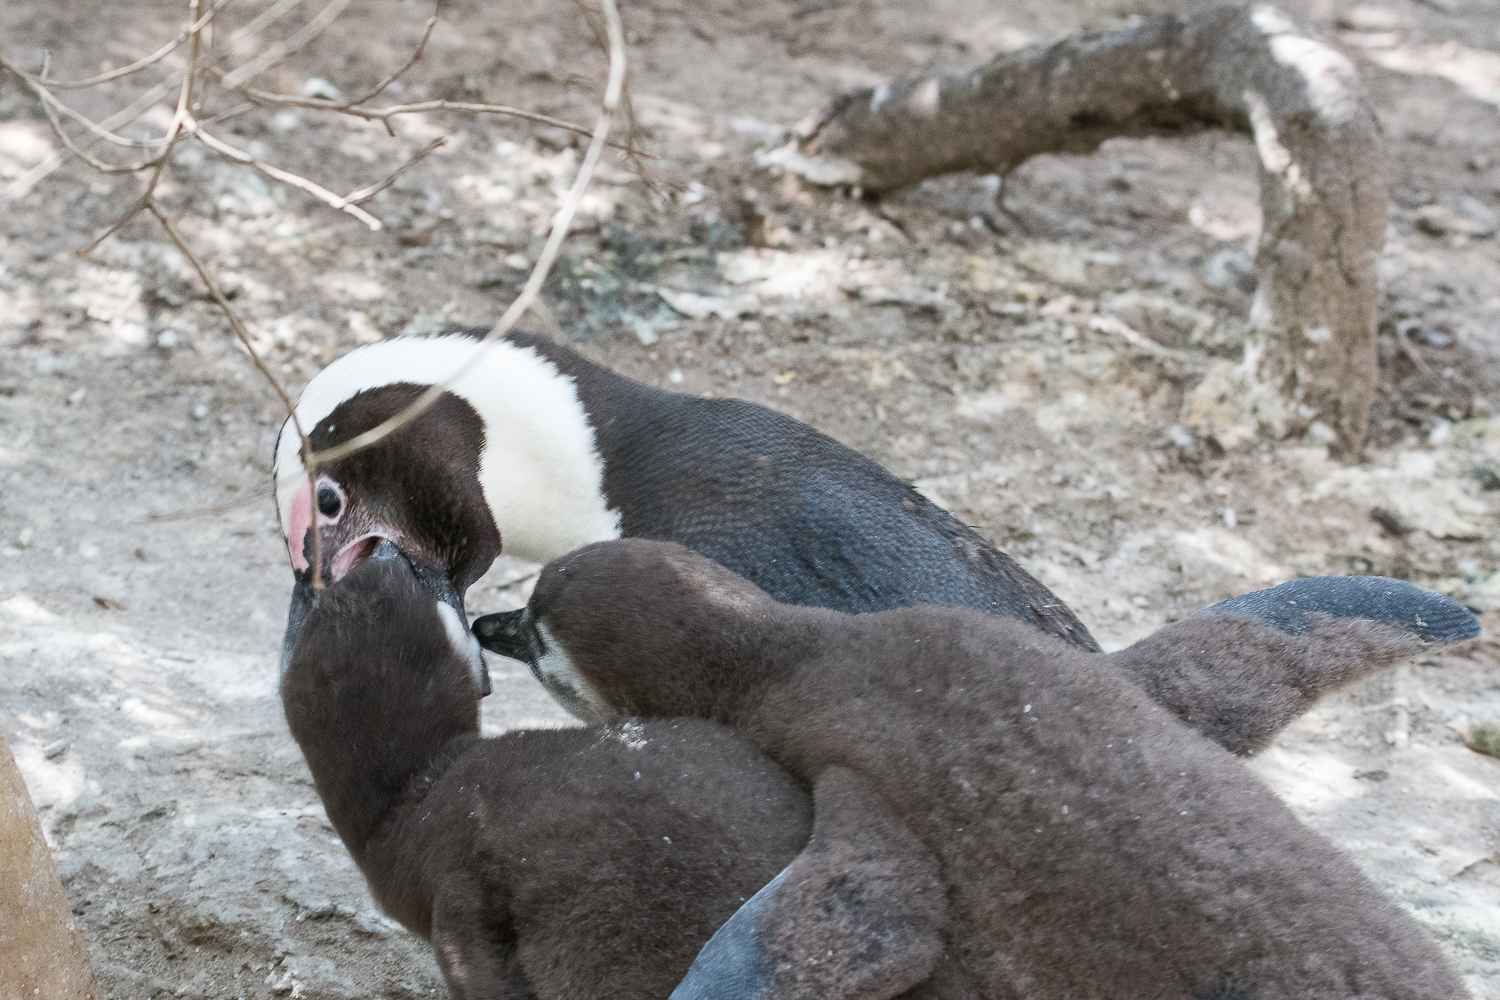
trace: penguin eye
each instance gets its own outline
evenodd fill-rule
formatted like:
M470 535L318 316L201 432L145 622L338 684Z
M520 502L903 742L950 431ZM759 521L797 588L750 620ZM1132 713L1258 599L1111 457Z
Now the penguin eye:
M317 502L319 513L330 519L336 517L341 512L342 501L337 491L329 486L321 486L317 494Z

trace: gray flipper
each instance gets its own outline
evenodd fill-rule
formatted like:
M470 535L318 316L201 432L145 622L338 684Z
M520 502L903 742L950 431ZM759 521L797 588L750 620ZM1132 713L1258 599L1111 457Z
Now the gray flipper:
M1450 643L1479 636L1480 626L1472 612L1451 598L1398 579L1370 576L1306 577L1264 590L1244 594L1205 609L1197 617L1230 615L1260 620L1290 635L1304 635L1313 614L1322 613L1336 619L1361 619L1397 627L1426 643Z
M707 1000L714 997L733 998L755 998L770 997L775 963L756 924L796 863L795 861L742 905L715 933L701 950L684 978L671 995L670 1000Z
M1414 656L1425 643L1445 643L1470 638L1480 633L1475 616L1452 599L1402 581L1375 577L1306 578L1222 602L1187 620L1170 625L1126 649L1109 655L1112 663L1138 683L1150 697L1232 752L1249 756L1265 748L1283 728L1326 694Z
M838 1000L843 997L877 1000L894 997L926 980L943 957L946 904L934 859L860 777L841 767L821 773L814 787L815 816L813 837L806 849L788 867L740 908L710 939L672 995L672 1000Z

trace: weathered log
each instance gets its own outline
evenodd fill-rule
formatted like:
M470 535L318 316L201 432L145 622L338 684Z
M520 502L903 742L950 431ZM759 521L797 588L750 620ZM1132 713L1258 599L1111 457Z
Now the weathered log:
M92 976L87 951L39 824L38 817L5 738L0 733L0 1000L93 1000L99 995Z
M1357 453L1364 440L1376 381L1376 256L1383 246L1389 193L1385 152L1375 115L1350 60L1302 30L1274 6L1258 5L1152 17L1131 29L1075 37L1011 51L964 75L915 78L843 94L803 129L800 140L768 158L821 183L857 185L872 191L890 190L953 170L1005 172L1039 153L1087 153L1111 137L1172 134L1195 124L1249 131L1259 151L1263 225L1257 256L1258 281L1245 360L1234 375L1216 379L1217 400L1198 400L1199 418L1228 445L1254 427L1278 436L1331 427L1344 453Z

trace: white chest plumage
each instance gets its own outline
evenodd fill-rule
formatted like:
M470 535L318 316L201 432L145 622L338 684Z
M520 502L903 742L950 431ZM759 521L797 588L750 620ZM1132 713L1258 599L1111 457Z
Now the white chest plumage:
M428 385L444 382L463 370L449 390L473 407L484 424L485 442L478 473L481 488L508 555L543 563L592 542L620 537L619 514L609 509L603 491L603 466L587 416L572 380L532 350L503 340L483 345L469 336L455 335L398 338L359 348L329 365L308 384L296 408L303 428L309 431L346 400L363 391L397 383ZM283 532L287 531L294 494L305 479L297 435L288 419L278 439L274 471L278 506Z

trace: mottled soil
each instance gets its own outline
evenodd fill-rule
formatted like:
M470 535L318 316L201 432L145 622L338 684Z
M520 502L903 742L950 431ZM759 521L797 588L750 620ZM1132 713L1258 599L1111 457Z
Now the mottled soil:
M1261 443L1226 455L1183 427L1184 377L1090 321L1112 315L1169 347L1234 360L1250 304L1247 266L1259 225L1254 150L1242 135L1109 142L1096 156L1034 159L999 187L997 178L950 177L875 204L756 167L755 154L836 90L930 67L960 68L1027 40L1122 24L1148 8L1121 2L762 3L627 6L633 98L650 184L608 159L534 322L622 372L681 391L753 398L804 419L895 470L1002 545L1061 595L1111 649L1222 598L1305 574L1381 573L1449 591L1500 621L1500 413L1500 8L1494 0L1316 2L1300 9L1361 66L1388 137L1395 181L1382 275L1382 388L1371 446L1361 462L1341 465L1312 441ZM16 749L109 996L360 997L443 994L426 947L378 914L323 814L276 698L276 659L290 578L266 484L279 407L164 234L139 220L81 260L73 254L131 203L137 182L68 164L0 212L0 724ZM570 135L499 118L417 115L384 129L309 112L251 110L219 125L220 137L342 192L375 181L434 136L450 142L366 206L386 224L380 232L190 146L179 152L161 198L234 298L259 350L294 391L327 361L373 338L494 320L518 288L579 157ZM1466 737L1500 721L1500 651L1490 633L1465 648L1430 656L1327 701L1251 765L1308 822L1346 850L1441 941L1478 996L1500 997L1500 761L1468 749ZM573 6L507 2L451 4L399 97L501 102L588 122L604 63ZM49 49L54 77L79 77L148 53L176 32L183 4L138 0L105 6L12 0L0 6L0 47L25 66ZM405 60L430 12L413 1L369 0L263 82L286 93L319 76L353 94ZM0 79L0 185L7 185L58 146L34 96ZM489 729L571 724L523 670L495 660ZM534 568L504 559L469 597L475 613L519 604ZM129 102L141 89L128 81L65 96L98 116ZM269 5L259 0L227 15L239 25Z

